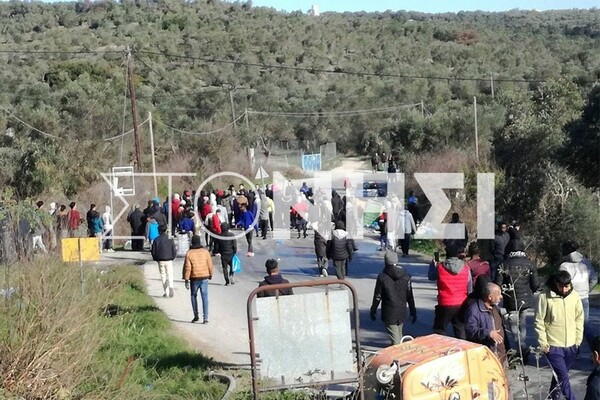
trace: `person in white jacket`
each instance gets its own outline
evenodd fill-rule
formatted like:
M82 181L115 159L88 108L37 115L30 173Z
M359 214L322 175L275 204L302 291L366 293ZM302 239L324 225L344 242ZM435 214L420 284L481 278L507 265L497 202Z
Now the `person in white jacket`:
M102 251L113 252L112 246L112 242L113 220L110 206L105 206L105 211L101 217L103 224L104 235L105 239L104 239L102 247Z
M563 243L562 248L563 258L558 270L568 271L571 276L573 288L579 295L581 299L584 312L584 338L590 346L596 333L589 322L589 295L590 289L594 287L597 282L597 275L589 260L583 257L581 253L577 251L579 247L578 243L570 240Z

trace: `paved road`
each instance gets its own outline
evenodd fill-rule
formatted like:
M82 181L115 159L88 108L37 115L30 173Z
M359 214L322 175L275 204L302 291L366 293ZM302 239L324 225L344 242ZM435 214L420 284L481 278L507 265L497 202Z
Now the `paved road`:
M277 242L271 239L265 241L255 238L255 258L242 257L243 271L237 278L234 286L225 286L218 257L213 258L217 269L209 286L209 315L210 323L206 325L189 323L193 317L188 294L181 279L182 258L175 261L176 290L174 298L164 298L157 265L149 260L143 267L149 293L185 338L202 353L219 361L243 368L250 366L246 309L247 296L265 276L264 263L269 258L279 258L283 276L293 282L321 279L317 275L311 232L307 239L294 239L284 242ZM374 237L358 242L359 250L350 266L349 282L357 289L359 302L361 344L366 348L376 349L389 345L382 321L370 321L369 310L376 276L383 267L383 254L377 251L377 242ZM428 258L420 255L399 259L412 276L418 311L418 321L414 324L405 324L405 334L417 336L431 333L436 292L435 285L426 279ZM585 380L592 367L588 348L584 347L581 355L572 371L572 384L582 400L585 387ZM542 393L546 393L551 378L549 370L543 361L540 372L532 366L528 366L525 373L530 379L528 390L535 399L539 397L538 375L542 386ZM512 371L508 374L516 398L523 397L523 383L519 379L520 371ZM118 257L127 256L133 259L149 259L148 253L112 253L107 257ZM245 240L238 240L238 246L240 254L245 254ZM600 309L592 308L595 321L600 321ZM528 317L529 333L533 334L532 322L533 314Z

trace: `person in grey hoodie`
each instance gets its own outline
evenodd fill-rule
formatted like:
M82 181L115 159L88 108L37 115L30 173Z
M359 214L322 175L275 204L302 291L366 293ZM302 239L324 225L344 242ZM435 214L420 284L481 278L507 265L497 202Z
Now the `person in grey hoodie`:
M470 269L466 265L463 260L458 258L461 248L456 245L452 244L446 247L446 260L437 263L433 260L429 267L428 279L432 281L437 281L438 297L438 303L435 308L433 329L435 333L445 335L448 323L452 324L455 337L462 339L466 339L465 327L459 316L459 312L462 304L472 290L472 281Z
M572 279L573 290L577 292L581 299L584 312L584 337L590 346L593 339L597 333L593 331L593 327L589 322L589 296L590 288L594 287L598 279L596 272L589 261L578 251L579 247L578 243L570 240L563 243L562 248L563 258L558 270L568 271Z
M332 233L332 238L327 241L327 249L326 251L328 259L332 259L336 272L337 279L345 279L347 272L347 264L352 260L352 256L355 250L355 247L353 239L348 239L346 230L345 229L345 225L343 221L337 221L335 224L335 228Z
M259 218L259 224L261 231L262 240L266 240L269 226L269 203L268 199L266 195L262 189L258 189L260 203Z

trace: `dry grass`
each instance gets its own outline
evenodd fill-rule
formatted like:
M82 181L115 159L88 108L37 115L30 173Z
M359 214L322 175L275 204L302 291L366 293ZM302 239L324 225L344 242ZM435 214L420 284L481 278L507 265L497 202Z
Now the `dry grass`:
M109 295L109 290L94 290L92 296L81 296L79 271L77 267L52 261L47 258L40 258L33 262L3 267L4 277L4 286L10 286L16 289L15 295L3 300L2 306L4 317L0 324L2 330L0 348L0 385L7 394L28 399L42 399L69 398L72 391L85 376L84 372L91 364L93 356L101 344L102 320L98 318L98 314Z

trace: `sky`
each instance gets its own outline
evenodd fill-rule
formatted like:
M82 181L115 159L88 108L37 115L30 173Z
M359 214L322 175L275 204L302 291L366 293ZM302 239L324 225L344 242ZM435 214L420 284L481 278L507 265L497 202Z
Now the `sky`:
M278 10L291 11L299 10L305 12L314 4L318 5L320 12L334 11L338 12L349 11L383 11L390 10L395 11L402 10L435 13L482 10L487 11L505 11L517 8L527 10L535 9L540 10L564 9L579 8L587 9L595 7L600 9L600 0L475 0L354 0L252 0L253 6L263 6L272 7Z

